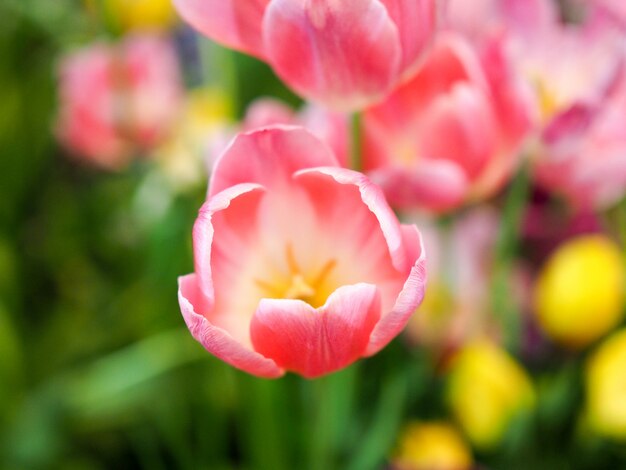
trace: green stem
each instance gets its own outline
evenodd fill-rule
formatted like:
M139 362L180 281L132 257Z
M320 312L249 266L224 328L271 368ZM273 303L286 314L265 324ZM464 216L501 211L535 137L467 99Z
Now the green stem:
M507 194L502 215L502 221L496 245L492 291L492 306L495 315L499 316L503 327L505 343L511 351L516 351L519 346L521 330L521 314L511 294L511 279L515 257L519 248L520 234L525 208L530 192L530 171L525 164L520 169Z
M354 403L356 392L356 385L359 364L354 364L348 368L317 380L308 384L315 388L315 400L312 419L312 427L310 431L309 464L310 470L323 470L338 468L337 457L346 441L346 437L354 409Z
M287 425L290 418L285 409L285 403L287 399L284 379L278 380L267 380L239 374L240 418L238 435L243 437L242 448L248 468L261 469L284 470L292 468L289 463Z
M362 162L362 118L360 112L356 112L350 116L350 133L351 137L350 156L350 167L356 171L362 171L363 167Z
M380 468L385 459L388 455L397 437L406 408L411 368L397 368L384 377L380 397L372 416L371 422L362 438L351 456L351 460L345 468L349 470L366 470L374 468Z

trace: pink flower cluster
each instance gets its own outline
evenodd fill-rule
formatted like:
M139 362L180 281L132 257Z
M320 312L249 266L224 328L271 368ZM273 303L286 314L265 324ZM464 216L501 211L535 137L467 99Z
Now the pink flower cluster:
M534 183L579 209L605 208L626 196L626 18L623 0L569 1L570 9L559 11L555 0L173 0L181 16L196 29L213 40L267 62L288 87L310 102L298 114L276 100L264 99L251 104L232 141L213 165L209 194L194 227L195 272L179 280L180 305L190 331L206 349L232 365L259 376L276 377L290 370L311 378L340 369L361 357L376 353L401 331L423 298L425 285L425 254L417 227L402 225L392 209L440 215L495 197L524 165L530 168ZM154 147L175 121L181 86L173 50L163 40L135 37L117 46L96 45L69 57L62 66L58 134L68 148L103 166L118 167L139 150ZM362 117L352 131L346 112L359 112ZM357 149L360 173L346 168ZM575 21L563 14L577 11Z

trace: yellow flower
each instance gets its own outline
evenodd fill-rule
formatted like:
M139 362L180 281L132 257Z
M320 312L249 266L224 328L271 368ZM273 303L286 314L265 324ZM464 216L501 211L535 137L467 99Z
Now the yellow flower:
M588 361L586 369L587 413L588 421L593 430L600 434L622 440L626 440L626 329L622 329L607 339L598 349Z
M212 88L200 88L190 92L186 100L185 108L179 124L168 141L155 152L155 158L162 172L170 183L176 189L184 189L200 183L205 183L207 178L208 154L211 146L220 134L226 134L226 130L232 119L232 104L225 93L218 89Z
M534 294L535 309L541 328L555 341L571 348L582 348L595 341L617 326L623 316L624 300L624 263L623 254L614 242L602 235L588 235L578 237L562 245L551 257L543 268L537 281Z
M447 393L447 397L450 408L467 435L476 446L484 449L496 446L502 439L513 419L528 411L534 406L535 394L529 377L519 364L503 350L494 344L484 340L478 340L462 348L451 364Z
M107 13L123 31L152 29L155 30L166 30L170 28L175 24L177 17L171 0L105 0L105 5Z
M472 464L472 457L467 445L454 427L444 422L435 422L427 423L413 422L406 427L401 436L393 461L394 467L403 470L465 470L470 468Z

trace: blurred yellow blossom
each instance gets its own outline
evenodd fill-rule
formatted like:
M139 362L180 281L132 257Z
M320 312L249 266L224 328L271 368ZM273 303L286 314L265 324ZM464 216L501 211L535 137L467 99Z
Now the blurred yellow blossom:
M544 266L537 280L534 295L535 310L542 329L555 341L566 346L576 348L584 347L598 339L617 326L623 316L624 304L624 267L623 254L614 242L602 235L587 235L578 237L561 245Z
M528 411L534 406L535 394L532 383L524 369L501 348L486 340L479 340L470 343L459 352L452 361L447 390L447 400L452 411L461 426L470 439L476 446L484 449L496 446L502 439L513 420L521 414Z
M467 445L454 427L444 422L431 422L427 423L413 422L406 426L400 438L393 462L393 467L402 470L465 470L470 468L472 464L472 458L471 453Z
M175 189L181 189L198 184L207 180L208 167L210 166L210 150L213 145L218 146L220 142L226 135L232 120L232 103L224 92L215 88L200 88L190 92L186 100L183 116L169 141L155 152L155 158L163 174Z
M622 329L607 339L598 349L588 361L586 371L587 409L587 415L588 421L593 430L600 434L626 441L626 329Z
M175 24L177 17L171 0L105 0L105 7L112 20L124 31L152 29L161 30L165 30L170 28Z

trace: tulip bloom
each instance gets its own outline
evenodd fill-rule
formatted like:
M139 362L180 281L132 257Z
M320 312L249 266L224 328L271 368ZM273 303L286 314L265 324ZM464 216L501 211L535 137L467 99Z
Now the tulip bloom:
M384 97L393 87L413 73L436 28L436 0L174 0L179 12L184 19L201 32L217 42L253 55L269 63L281 79L302 96L337 109L350 110L361 108Z
M104 6L111 19L124 31L141 30L167 30L174 26L177 18L175 11L170 0L105 0Z
M586 384L587 396L586 415L591 428L599 434L622 441L626 441L626 400L624 400L624 385L626 381L626 336L626 328L615 333L599 346L587 363L585 380Z
M527 413L534 407L535 393L531 380L526 372L506 351L487 341L476 341L462 349L452 362L447 389L447 397L449 405L458 422L472 442L481 449L489 449L498 445L503 439L512 421L521 414Z
M472 455L468 445L455 427L445 422L412 422L404 429L395 455L392 459L393 469L402 470L469 470L473 463Z
M501 187L518 163L519 150L530 124L531 103L525 89L511 73L500 43L496 40L480 52L460 36L449 33L440 37L417 75L398 89L383 103L366 111L364 122L365 136L364 167L374 181L382 186L391 204L401 208L419 207L435 212L444 212L458 207L465 203L487 197Z
M443 22L444 28L459 32L475 41L479 42L501 34L524 37L530 39L539 32L549 29L558 16L557 8L552 0L446 0L444 4Z
M331 112L321 107L309 103L297 113L284 103L270 98L262 98L255 101L248 107L243 122L243 129L247 130L279 124L302 126L328 145L342 166L347 167L349 156L349 137L348 120L344 114Z
M545 131L535 159L535 175L541 186L565 198L573 206L582 210L590 210L606 208L616 203L626 195L626 79L620 89L608 94L606 98L591 105L576 104L555 119Z
M520 71L534 87L538 112L540 118L538 131L539 143L533 159L536 178L543 188L564 197L572 205L582 209L604 208L619 200L626 192L626 81L623 75L626 59L623 32L612 29L608 23L593 18L580 25L562 25L556 21L550 30L536 36L533 41L518 41L516 62Z
M503 33L516 74L524 78L533 92L535 133L537 145L532 158L537 182L548 191L561 195L574 207L587 210L609 206L626 194L626 98L626 85L623 73L626 62L624 30L612 13L619 2L624 13L623 1L579 1L582 13L587 12L581 24L566 24L561 21L555 2L540 0L482 0L476 3L459 0L451 0L447 5L446 22L477 42L484 41L489 34Z
M158 145L167 135L178 114L182 93L182 85L176 55L170 43L157 37L136 35L130 37L118 45L96 44L80 50L65 58L61 64L59 89L60 109L57 124L57 133L62 143L77 156L103 167L113 169L118 168L126 164L136 151L145 151Z
M626 274L623 263L623 253L619 246L607 237L600 235L586 235L572 239L561 245L549 259L538 277L534 295L535 310L540 324L545 333L558 343L574 348L582 348L597 340L619 324L624 316L624 302L625 298L624 285Z
M179 300L184 318L192 334L208 351L237 368L261 377L277 377L290 370L306 377L316 377L345 367L360 357L375 354L399 333L423 298L425 282L425 258L420 235L415 226L402 226L384 200L381 190L360 173L341 168L328 148L304 129L295 127L273 127L238 135L216 163L210 183L208 200L201 209L194 227L195 273L179 278Z

